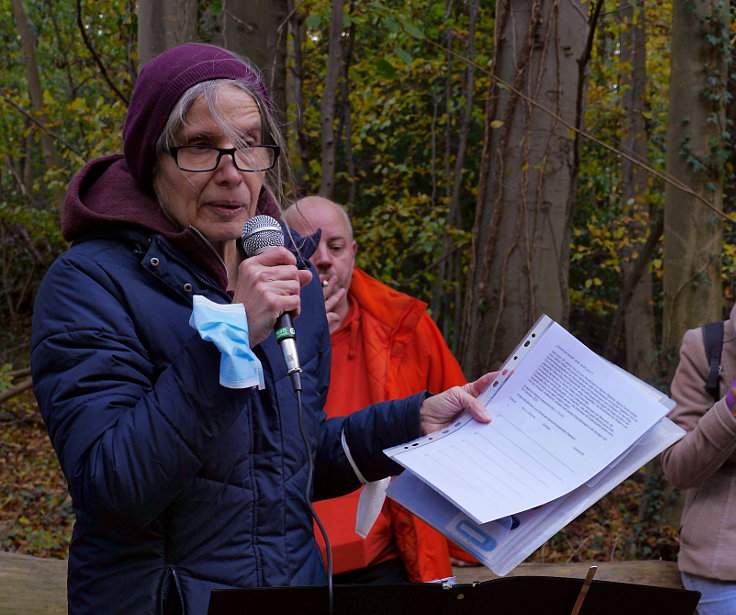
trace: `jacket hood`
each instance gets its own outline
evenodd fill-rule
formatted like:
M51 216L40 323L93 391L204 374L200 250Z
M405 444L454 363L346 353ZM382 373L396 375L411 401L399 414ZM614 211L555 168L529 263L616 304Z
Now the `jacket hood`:
M385 325L395 330L403 328L410 331L415 328L420 317L426 310L427 306L425 302L394 289L373 278L356 266L353 271L353 277L350 287L349 292L360 305L362 310L366 311Z
M128 170L122 155L112 155L90 161L73 178L67 191L61 221L62 234L67 241L73 241L83 236L108 228L119 228L121 224L130 224L167 235L178 233L172 222L163 213L155 199L141 190Z
M176 249L181 251L209 273L221 287L226 287L226 271L221 259L202 235L191 227L180 229L165 215L156 199L142 190L130 172L122 155L116 154L95 159L86 164L72 179L67 192L61 218L61 228L64 239L71 242L90 235L115 231L125 227L134 227L145 232L151 232L163 235ZM263 190L258 202L258 212L280 219L279 210L270 194Z

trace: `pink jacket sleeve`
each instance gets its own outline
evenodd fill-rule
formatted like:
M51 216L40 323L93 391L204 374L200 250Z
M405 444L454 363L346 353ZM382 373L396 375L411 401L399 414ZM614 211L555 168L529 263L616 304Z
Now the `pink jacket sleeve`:
M699 485L721 468L723 464L736 462L736 419L723 398L715 403L705 388L707 365L701 329L692 329L685 333L680 351L680 361L671 386L671 393L676 405L669 415L670 419L689 433L662 454L663 469L667 479L678 488L687 488ZM725 372L721 381L721 395L725 396L726 388L736 376ZM724 347L724 354L731 350Z

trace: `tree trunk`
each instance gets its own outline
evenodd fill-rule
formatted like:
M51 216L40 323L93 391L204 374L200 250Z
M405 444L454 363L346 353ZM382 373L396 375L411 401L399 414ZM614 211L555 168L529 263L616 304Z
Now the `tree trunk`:
M138 0L138 66L141 67L151 59L166 50L177 45L198 40L197 27L197 0Z
M321 129L321 137L322 173L319 191L319 195L331 199L334 191L337 151L337 140L335 126L335 121L337 105L337 97L339 77L343 60L342 53L343 7L343 0L332 0L331 5L332 7L328 49L327 72L322 95L320 123Z
M624 66L630 65L630 72L624 74L622 102L625 113L622 141L623 150L642 163L647 163L647 133L645 117L647 90L645 23L645 11L640 8L635 10L635 4L630 0L621 0L619 17L625 22L621 37L621 59ZM645 272L634 288L634 292L625 316L626 370L651 383L658 374L651 276ZM625 277L631 273L638 252L649 230L648 177L646 170L623 157L622 162L622 197L628 225L628 235L633 241L626 243L622 251L623 271Z
M353 131L352 110L350 102L350 67L352 60L355 43L355 22L351 23L345 34L345 46L344 59L340 67L340 77L339 81L341 98L340 111L340 121L337 139L340 139L343 144L345 167L347 174L348 191L344 204L348 212L352 217L358 190L358 179L352 147L352 137ZM350 9L351 14L355 7L355 1L351 0Z
M724 101L727 90L726 78L727 60L723 50L728 46L729 11L728 4L715 0L674 0L673 5L670 99L667 140L666 170L715 205L716 209L722 209L723 160L725 153L723 134L726 130ZM664 358L670 362L672 374L677 363L677 350L685 330L722 317L721 248L722 231L717 217L694 197L668 184L665 188L663 346Z
M492 82L486 113L487 128L473 235L473 254L469 271L463 323L462 363L469 378L500 364L538 317L544 313L564 324L567 320L567 281L570 207L573 182L573 140L567 128L552 116L562 117L568 124L575 124L576 92L579 80L578 61L583 52L587 27L585 12L579 1L531 0L501 0L496 5L495 73L524 97ZM540 110L538 104L552 113Z
M304 192L303 178L306 176L310 159L307 136L305 132L304 119L305 114L304 87L305 72L304 61L304 48L306 41L306 29L305 22L307 15L297 10L293 0L289 0L288 4L290 19L291 40L292 40L290 63L291 67L287 81L289 86L287 91L295 110L294 122L295 126L295 139L292 139L291 152L296 161L293 166L297 184L296 189L300 195Z
M41 84L35 50L35 41L21 0L11 0L13 14L20 39L28 87L32 108L40 124L47 125L48 121L44 108L43 95L43 89ZM42 130L39 136L45 171L49 171L57 165L55 146L51 137L47 132Z
M456 149L454 170L450 173L448 168L448 211L446 223L448 227L462 228L461 203L461 195L463 176L474 105L475 77L474 63L476 58L475 37L476 23L479 11L479 0L472 0L468 6L469 18L465 55L469 61L464 70L464 105L458 123L456 144L447 137L447 158L450 159L450 146L454 144ZM453 353L457 354L460 340L460 334L462 295L460 274L462 267L462 255L454 244L450 233L446 233L443 239L442 250L437 268L437 274L430 304L430 309ZM448 52L446 58L448 68L446 106L450 104L450 68L453 56ZM447 292L448 279L452 281L453 292ZM447 3L446 16L449 20L451 3ZM447 48L451 47L450 33L448 32ZM452 111L448 108L444 111L448 114Z
M283 114L286 108L286 48L288 29L288 17L289 13L287 0L253 0L248 2L223 0L220 24L220 36L217 42L229 50L247 58L261 70L278 113Z

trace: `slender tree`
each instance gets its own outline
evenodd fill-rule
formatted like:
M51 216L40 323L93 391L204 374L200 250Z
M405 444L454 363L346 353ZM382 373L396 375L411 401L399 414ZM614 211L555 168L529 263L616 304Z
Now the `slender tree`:
M544 312L563 323L567 321L567 277L571 191L573 187L573 142L568 130L557 118L563 118L569 126L575 122L576 97L580 76L578 61L584 49L587 22L583 4L577 1L535 0L499 0L496 6L496 26L493 69L496 75L513 88L494 82L489 92L486 115L487 128L473 235L473 254L468 279L463 326L462 363L467 375L471 377L499 365L534 321Z
M22 0L12 0L13 15L21 42L22 52L27 83L32 106L37 119L38 126L42 127L49 123L44 106L43 93L35 51L36 45L23 5ZM53 139L43 128L39 134L41 149L45 170L49 171L55 167L57 163L56 151L54 146Z
M277 110L282 111L286 108L286 50L288 30L288 18L289 10L287 0L258 0L250 2L222 1L220 20L220 31L214 41L234 52L246 57L260 69L274 101Z
M327 68L322 94L320 124L321 130L321 149L322 171L319 194L330 199L334 193L337 150L338 141L336 137L336 128L335 123L337 112L339 85L339 78L343 61L342 46L343 18L343 0L331 0L331 19L330 23Z
M167 49L183 43L197 41L197 0L138 0L138 50L139 66L143 65L149 60Z
M622 248L623 274L629 276L634 266L634 260L649 231L648 174L642 166L634 163L632 159L646 163L648 142L645 116L647 104L647 82L645 24L646 12L631 0L620 0L619 14L623 24L621 38L621 59L624 67L622 101L625 112L623 124L622 147L631 157L622 158L621 179L625 216L628 220L627 229L630 239ZM646 274L641 276L634 288L632 298L625 315L626 369L647 381L653 381L658 374L651 275Z
M471 0L468 9L468 25L464 51L467 62L463 71L463 94L464 102L454 135L456 139L447 138L446 143L447 189L448 210L447 223L448 227L457 229L463 227L462 212L462 189L475 100L475 61L477 53L475 36L480 5L479 0ZM462 312L462 285L456 282L462 277L462 254L457 248L450 233L445 233L443 240L430 307L454 353L458 351L460 338L459 334ZM454 101L451 68L454 61L450 52L454 30L449 29L446 35L447 60L445 96L446 114L451 115L451 105ZM446 15L450 13L453 2L446 2ZM455 146L454 165L449 165L453 155L451 145ZM451 293L444 292L448 286L452 289ZM453 280L455 284L447 284Z
M666 165L668 173L684 182L694 193L689 194L669 184L665 187L663 344L666 357L672 357L671 370L676 366L676 350L686 329L722 317L721 250L722 233L716 212L722 208L723 162L727 155L725 151L725 103L727 99L727 61L730 49L729 38L729 2L721 0L673 0L671 72ZM713 203L716 213L703 206L702 199Z
M339 81L340 95L338 137L343 146L345 167L348 185L347 196L345 204L349 213L351 214L356 200L358 187L356 166L352 149L353 127L352 108L350 102L352 84L349 73L355 45L356 25L352 20L349 26L344 33L343 52L344 60L341 64ZM355 0L351 0L349 7L349 14L355 10Z
M302 191L301 180L305 175L309 166L309 154L305 126L305 117L306 111L304 93L305 70L304 61L304 48L306 44L306 15L302 12L297 10L293 0L288 0L289 23L292 44L289 51L291 59L289 63L290 70L287 74L287 100L293 103L294 109L295 142L291 149L295 159L295 169L298 185L298 191Z

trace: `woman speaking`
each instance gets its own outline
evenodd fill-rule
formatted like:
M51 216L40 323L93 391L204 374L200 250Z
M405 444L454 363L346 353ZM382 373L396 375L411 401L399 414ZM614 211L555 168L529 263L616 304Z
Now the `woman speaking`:
M187 44L168 50L144 66L136 82L123 132L124 153L91 160L71 181L62 215L62 232L72 246L48 270L38 293L34 312L31 357L35 392L53 444L67 479L76 517L69 558L68 601L70 613L205 613L212 588L326 584L325 570L313 534L309 501L349 492L360 486L356 470L370 481L401 471L381 450L443 427L465 408L480 420L488 420L476 398L487 379L434 396L422 391L406 399L374 405L347 417L326 420L323 409L329 379L330 343L319 279L309 270L308 253L288 242L246 259L238 240L246 221L259 212L278 217L287 164L267 91L253 67L223 49L203 44ZM276 319L287 311L295 317L302 370L302 400L298 399L272 331ZM221 363L228 361L256 366L260 385L236 388L221 384ZM196 324L196 298L224 316L214 331ZM246 323L239 329L226 326L232 317Z

